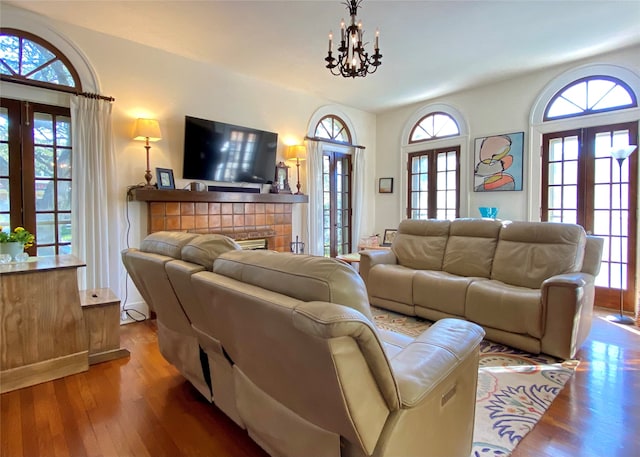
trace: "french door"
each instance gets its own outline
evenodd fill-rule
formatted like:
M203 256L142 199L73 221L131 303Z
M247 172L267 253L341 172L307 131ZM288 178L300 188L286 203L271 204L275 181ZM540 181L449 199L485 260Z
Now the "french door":
M622 144L638 144L637 122L571 130L543 135L542 202L541 219L545 221L575 223L583 226L588 233L604 239L604 248L600 272L596 279L596 305L619 309L620 292L622 288L624 309L628 311L634 311L636 257L637 227L638 151L634 153L620 165L611 155L612 148Z
M0 102L0 226L14 228L20 225L35 235L35 246L28 250L30 254L41 256L71 253L71 158L72 154L70 109L3 98Z
M351 156L345 153L324 151L322 162L323 184L323 236L324 256L330 257L350 253L352 249L352 203L351 199L352 187L352 169Z
M423 219L434 218L451 220L459 216L460 162L460 146L455 146L447 148L436 149L409 154L407 166L408 178L408 198L407 217L413 219Z

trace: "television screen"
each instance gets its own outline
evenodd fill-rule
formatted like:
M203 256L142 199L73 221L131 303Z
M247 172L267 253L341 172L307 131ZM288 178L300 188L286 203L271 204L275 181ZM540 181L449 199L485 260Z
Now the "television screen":
M278 138L276 133L270 132L214 121L185 116L185 126L183 178L188 179L229 182L272 183L275 174L276 154Z

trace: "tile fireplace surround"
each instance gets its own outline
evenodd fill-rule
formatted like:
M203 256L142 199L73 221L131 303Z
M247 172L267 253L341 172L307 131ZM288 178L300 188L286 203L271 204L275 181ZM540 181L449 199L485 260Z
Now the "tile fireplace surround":
M292 238L292 204L308 202L307 196L272 194L253 194L214 192L197 192L178 190L157 190L133 189L131 200L147 201L148 207L147 233L164 230L203 233L217 233L226 235L237 240L266 238L270 249L282 252L289 251Z

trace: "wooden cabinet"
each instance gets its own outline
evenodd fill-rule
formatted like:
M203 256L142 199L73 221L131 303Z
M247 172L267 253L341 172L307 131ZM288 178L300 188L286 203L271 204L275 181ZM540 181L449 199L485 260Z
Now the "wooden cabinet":
M0 393L88 370L88 351L87 334L79 297L77 269L86 265L74 256L33 257L25 263L0 264Z

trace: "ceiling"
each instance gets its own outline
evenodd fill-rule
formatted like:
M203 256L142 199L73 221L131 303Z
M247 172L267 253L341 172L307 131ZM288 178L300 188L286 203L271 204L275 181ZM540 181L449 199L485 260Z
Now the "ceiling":
M434 1L364 0L358 12L367 40L373 41L375 29L379 28L382 63L377 72L364 78L348 79L332 75L324 67L330 29L337 35L341 18L349 19L346 7L339 0L257 1L180 0L176 1L0 0L48 17L222 67L291 88L315 94L326 99L371 112L377 112L507 78L536 69L577 60L640 43L640 0L504 0Z

